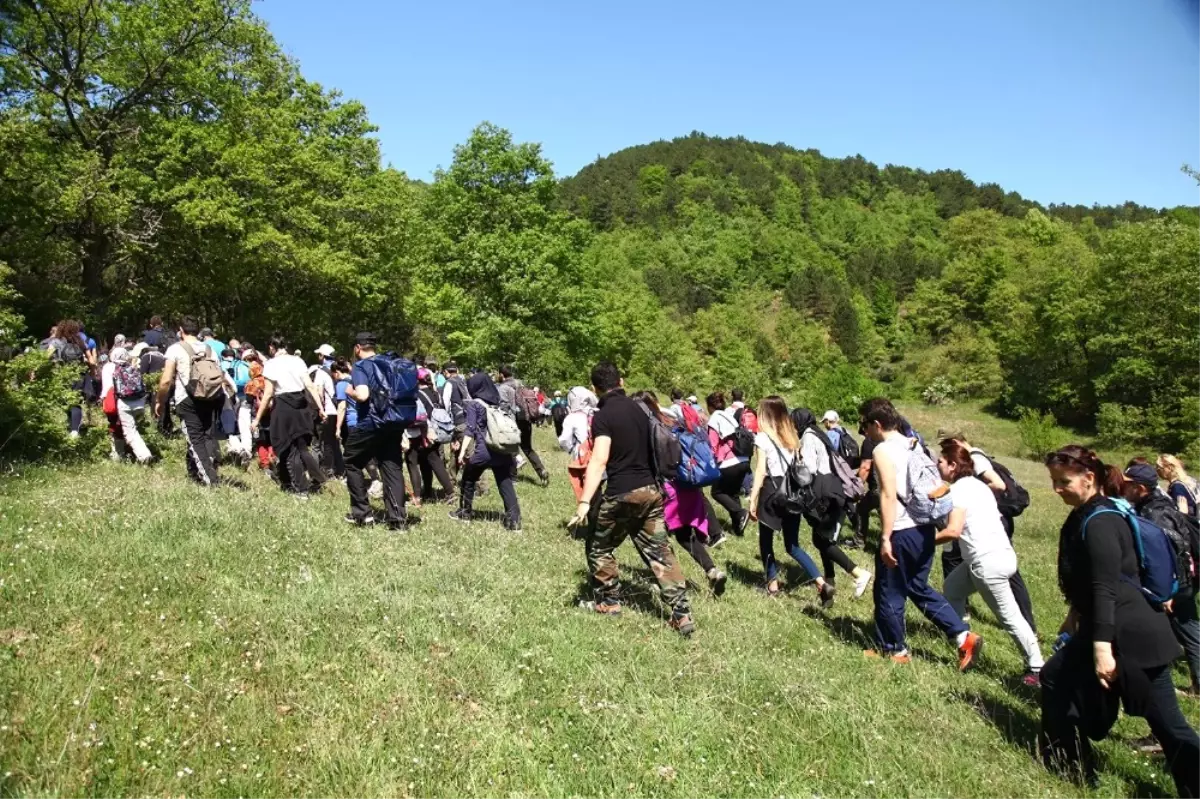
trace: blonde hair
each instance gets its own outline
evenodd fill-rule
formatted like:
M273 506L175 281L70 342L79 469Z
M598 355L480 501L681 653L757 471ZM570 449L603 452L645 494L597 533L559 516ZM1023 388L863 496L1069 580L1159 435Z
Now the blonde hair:
M1160 454L1156 461L1156 466L1159 473L1162 478L1169 481L1187 477L1188 475L1181 461L1175 456L1168 454Z
M788 413L785 401L780 396L772 395L761 400L757 414L760 427L768 436L774 442L784 449L791 451L799 450L800 443L796 428Z

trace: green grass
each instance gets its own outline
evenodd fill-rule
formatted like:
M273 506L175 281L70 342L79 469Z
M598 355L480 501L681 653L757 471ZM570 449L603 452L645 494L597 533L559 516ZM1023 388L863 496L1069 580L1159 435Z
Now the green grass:
M1041 770L1031 752L1038 715L1036 695L1014 686L1022 667L1016 649L977 599L975 627L990 641L980 670L958 675L949 645L919 615L909 614L915 662L905 668L862 658L871 616L870 596L820 612L808 587L773 601L755 590L761 572L754 538L736 539L714 554L733 579L723 599L710 596L699 568L684 554L699 631L690 642L667 630L646 571L629 544L620 549L632 609L614 621L575 608L585 577L582 549L561 527L573 504L561 454L551 452L552 486L519 485L526 532L505 534L496 523L461 527L432 505L408 535L346 527L344 488L302 505L252 473L249 491L205 491L187 484L178 451L151 471L105 462L84 467L27 469L0 484L0 789L4 795L239 795L1078 796L1081 789ZM937 414L1004 458L1033 494L1033 507L1018 522L1017 546L1045 639L1051 638L1063 611L1053 579L1057 529L1066 512L1036 464L1014 458L1013 426L957 406ZM1160 762L1134 753L1128 741L1147 732L1143 721L1125 718L1100 749L1106 762L1100 796L1171 794L1174 789ZM911 419L930 435L938 425L928 410L912 407ZM499 510L494 490L479 507Z

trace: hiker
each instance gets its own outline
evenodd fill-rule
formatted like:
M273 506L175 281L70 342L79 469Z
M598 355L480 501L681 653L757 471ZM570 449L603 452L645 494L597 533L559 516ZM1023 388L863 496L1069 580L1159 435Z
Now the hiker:
M1198 497L1200 497L1200 484L1187 473L1182 462L1173 455L1165 454L1160 454L1157 459L1156 464L1158 476L1168 482L1167 494L1175 503L1180 512L1195 519L1198 515Z
M875 442L865 435L865 430L861 425L858 431L862 441L857 475L867 487L867 494L856 503L855 512L856 527L854 540L857 545L865 549L870 528L870 519L872 511L878 512L880 508L878 482L874 468L873 454Z
M352 367L346 358L340 357L335 359L331 371L335 381L335 401L337 408L336 426L339 445L342 449L343 469L345 464L345 444L349 437L349 433L357 424L358 402L350 397ZM378 499L383 497L383 485L375 462L371 459L363 469L369 481L367 492L369 499Z
M1157 525L1166 533L1176 554L1179 589L1171 601L1168 616L1175 636L1184 649L1191 677L1190 694L1200 697L1200 617L1197 612L1197 590L1200 586L1197 558L1200 553L1195 552L1193 546L1197 525L1174 505L1171 499L1159 490L1156 468L1142 459L1134 459L1125 470L1122 495L1134 508L1137 515Z
M231 343L221 355L221 366L228 380L229 394L226 404L229 413L232 417L231 427L233 431L229 438L229 453L240 461L243 467L247 465L252 457L252 416L249 403L245 394L245 388L250 379L250 367ZM223 418L226 412L222 410Z
M590 458L593 442L591 426L598 402L596 395L586 387L577 386L569 390L566 405L568 413L562 424L562 431L558 437L559 447L571 457L567 467L568 477L577 500L581 498L583 492L588 462Z
M457 457L462 472L459 485L460 507L448 515L459 522L472 522L475 518L473 506L479 481L485 471L491 469L504 505L505 513L503 524L504 529L515 532L521 532L521 513L514 484L514 457L505 451L489 449L486 443L489 425L489 410L504 414L506 406L502 401L497 386L486 372L478 371L465 382L471 399L465 402L465 434Z
M389 529L398 532L405 531L407 524L403 467L403 429L383 423L372 410L372 394L391 399L388 372L377 361L375 333L363 331L357 334L354 351L355 361L350 373L350 385L346 392L347 401L355 403L355 424L349 428L344 445L346 482L350 497L350 511L343 519L348 523L360 526L374 523L367 486L362 475L372 459L376 461L382 480L386 523Z
M83 394L85 383L84 373L88 366L86 358L85 340L81 334L79 321L64 319L57 324L52 332L57 333L48 340L48 350L51 360L58 364L66 365L79 370L79 378L72 383L72 389L80 393L80 403L67 407L69 436L74 439L79 438L83 419L82 405L86 400Z
M663 480L664 510L664 522L667 531L703 570L714 595L719 597L723 595L726 587L727 575L717 567L709 553L711 547L707 513L703 493L700 489L681 485L675 480ZM661 410L655 392L643 391L634 395L634 399L643 403L660 422L671 429L679 426L675 418Z
M929 585L928 578L936 548L934 523L917 523L908 509L914 504L913 492L924 488L910 485L910 475L917 471L910 467L910 461L918 459L914 465L923 466L919 460L927 458L900 430L902 420L892 403L883 397L865 401L860 408L861 421L868 437L874 441L873 468L877 475L880 491L881 541L877 554L874 589L876 650L866 650L868 656L887 656L895 663L908 663L911 659L905 638L905 607L910 598L927 618L957 646L959 671L964 671L977 662L984 639L973 632L942 596ZM937 466L929 464L936 474Z
M855 565L837 543L844 511L844 498L838 485L837 496L830 498L828 505L830 509L824 517L818 515L815 509L803 514L811 529L811 541L821 556L825 585L820 597L824 608L832 607L835 595L835 564L855 579L855 598L861 597L871 579L871 573ZM819 476L833 474L830 451L834 451L817 423L811 409L798 407L791 412L790 418L800 438L800 460L814 477L814 486ZM828 480L822 484L831 484Z
M624 383L617 368L611 362L600 362L592 369L591 386L600 399L592 424L594 441L583 490L569 526L575 527L587 522L592 501L607 473L607 481L592 535L588 538L586 548L590 583L595 600L584 605L601 614L615 616L621 612L619 569L613 552L628 536L651 570L660 589L661 597L672 610L670 626L686 637L695 632L684 575L668 541L664 515L664 497L653 467L650 418L625 392Z
M245 350L242 357L248 363L250 378L245 388L245 394L250 407L251 417L249 424L251 431L251 437L260 468L273 474L274 452L270 445L270 425L271 411L270 404L261 402L266 390L266 380L263 376L263 364L261 358L255 350ZM256 430L253 419L261 419ZM260 415L260 408L264 409Z
M180 319L177 341L168 347L158 387L155 412L160 418L164 415L169 398L173 398L175 410L180 419L187 445L186 462L189 477L203 485L214 488L218 483L219 448L212 432L224 400L224 380L214 352L197 338L201 327L194 317L185 315Z
M416 430L419 435L410 438L407 460L415 507L419 507L422 501L434 499L433 477L436 477L442 488L445 502L454 503L455 484L447 469L442 452L442 442L437 437L441 430L447 437L452 431L452 422L441 405L441 399L435 388L433 374L428 368L420 368L418 372L418 389L417 400L425 418L425 422L413 426L410 430ZM442 424L448 425L450 429L442 429Z
M1025 656L1027 670L1022 679L1024 685L1031 688L1040 685L1039 673L1044 663L1036 634L1022 612L1014 596L1010 581L1017 570L1017 556L1006 533L994 490L977 475L971 452L959 441L948 437L941 442L938 466L941 477L949 484L953 508L946 527L935 535L937 543L956 539L960 542L963 560L944 580L945 598L960 616L964 613L968 596L978 591Z
M320 463L323 474L328 478L344 478L345 468L340 444L337 433L338 427L337 416L336 389L331 370L335 349L326 342L313 351L320 359L319 363L309 367L308 372L313 383L318 389L324 414L320 427L321 456Z
M939 438L955 440L970 453L975 475L993 491L998 500L1007 497L1008 487L994 461L982 450L971 445L962 432L943 434L939 430ZM1018 568L1009 579L1013 596L1025 620L1036 635L1037 631L1030 595L1024 580ZM953 542L959 545L942 554L944 578L962 561L961 543ZM1014 517L1009 513L1004 512L1010 503L1005 502L1003 506L999 506L1003 526L1008 537L1011 542L1015 530ZM948 562L951 569L946 569Z
M542 461L532 445L532 424L540 418L540 404L538 400L537 391L526 386L514 376L513 368L509 365L504 365L499 369L500 381L497 385L503 408L511 408L520 432L521 442L521 450L532 465L542 486L548 485L549 475Z
M124 460L128 452L117 408L117 401L113 377L115 366L104 353L101 358L101 395L102 409L107 419L110 436L110 459L116 462ZM115 346L118 342L123 346L124 342L124 336L119 334L114 339Z
M214 336L213 329L206 327L201 329L198 338L208 346L213 352L215 356L219 359L226 348L225 344Z
M725 398L721 392L715 392L707 397L709 414L708 429L709 440L721 471L721 477L713 486L711 491L712 499L723 507L731 517L733 534L743 536L750 514L741 507L741 492L744 479L750 471L749 455L753 453L752 442L749 451L736 449L741 445L738 441L740 426L731 411L726 410ZM750 439L753 443L753 436L746 432Z
M563 426L566 418L570 412L567 401L560 390L555 390L553 397L549 404L548 410L555 430L555 434L556 438L561 438L563 431Z
M144 414L146 401L146 392L138 363L132 356L122 340L122 346L118 346L110 352L109 365L112 369L112 381L118 419L124 442L140 465L149 465L154 458L138 429L138 422Z
M827 410L823 415L821 419L821 424L825 432L826 436L834 450L838 450L841 437L845 432L840 423L840 415L834 410Z
M1090 449L1072 443L1048 455L1045 460L1053 489L1071 509L1059 532L1058 583L1069 610L1060 630L1066 641L1042 668L1040 749L1046 767L1068 776L1081 774L1088 787L1097 787L1098 777L1091 742L1105 739L1117 719L1121 703L1128 714L1144 717L1161 746L1179 796L1200 796L1200 739L1180 710L1172 680L1172 663L1181 653L1165 613L1151 604L1140 589L1140 563L1134 529L1111 497L1119 497L1123 481L1120 471L1103 463Z
M471 399L465 379L459 374L459 368L456 362L448 361L444 368L446 380L442 390L442 404L451 414L455 426L455 430L451 445L451 469L457 477L460 468L462 445L465 436L466 424L465 404Z
M305 363L302 359L289 353L282 338L277 335L268 341L267 352L269 358L263 366L263 376L267 382L252 428L258 428L267 406L271 406L270 443L278 462L281 489L292 491L297 497L305 497L311 493L319 493L325 480L318 463L310 450L314 427L313 408L317 409L318 418L323 418L324 408L320 394L308 375ZM289 480L283 480L285 470Z
M148 347L153 348L161 352L165 351L171 342L168 342L163 327L163 321L160 315L152 315L148 322L148 327L142 334L141 339Z

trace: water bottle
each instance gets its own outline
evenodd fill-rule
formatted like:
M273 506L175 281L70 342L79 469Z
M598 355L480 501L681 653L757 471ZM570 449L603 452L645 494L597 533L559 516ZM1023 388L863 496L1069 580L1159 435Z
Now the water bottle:
M1061 632L1057 637L1052 647L1052 653L1056 653L1063 648L1072 637L1070 633L1066 632Z

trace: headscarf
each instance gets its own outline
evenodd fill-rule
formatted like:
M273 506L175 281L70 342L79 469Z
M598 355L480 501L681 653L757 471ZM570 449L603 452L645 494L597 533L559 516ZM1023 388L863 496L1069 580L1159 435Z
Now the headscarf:
M582 412L590 414L594 412L598 404L598 399L592 391L582 386L577 386L570 389L567 399L568 412Z
M125 365L129 363L131 359L129 351L123 347L116 347L110 354L110 360L116 365Z
M467 388L471 398L480 400L489 405L494 406L500 406L500 397L494 382L486 372L479 371L467 378Z
M802 407L791 410L790 416L797 431L798 436L802 437L805 432L810 430L816 435L822 443L830 449L834 449L825 432L817 423L815 416L810 408Z

